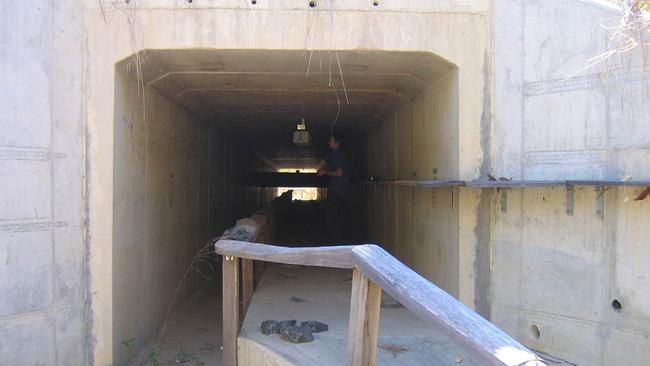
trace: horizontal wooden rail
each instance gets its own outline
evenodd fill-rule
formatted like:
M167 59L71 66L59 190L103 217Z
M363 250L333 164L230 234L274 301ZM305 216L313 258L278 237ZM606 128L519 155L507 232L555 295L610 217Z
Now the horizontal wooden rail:
M381 248L375 245L363 245L355 247L352 251L353 262L358 269L373 282L377 283L380 287L417 316L444 331L450 338L463 345L473 354L487 365L531 366L543 364L539 357L494 325L441 289L418 274Z
M456 186L471 188L523 188L546 187L569 186L617 186L640 187L646 187L650 186L650 180L476 180L470 181L448 180L392 180L388 181L362 181L355 183L360 186L402 186L426 188L457 187Z
M314 266L349 269L353 268L351 251L355 246L338 246L304 247L294 248L230 240L219 240L216 244L216 253L222 255L270 262L310 266Z
M354 269L354 275L348 347L348 365L374 365L377 336L379 307L375 288L381 288L419 317L444 331L450 338L463 346L486 366L546 366L543 360L504 332L450 295L409 268L377 245L369 244L350 246L292 248L220 239L215 245L217 253L223 255L229 260L241 258L299 265ZM224 344L231 342L227 337L237 337L238 329L224 329ZM224 303L238 299L234 290L228 294L224 293ZM224 347L224 360L236 360L236 355L226 355ZM224 326L239 324L224 318ZM229 265L223 270L233 271ZM233 287L224 285L224 289Z
M367 181L357 182L361 186L368 185L391 186L405 186L409 187L432 188L446 187L465 186L465 181L447 180L393 180L391 181Z

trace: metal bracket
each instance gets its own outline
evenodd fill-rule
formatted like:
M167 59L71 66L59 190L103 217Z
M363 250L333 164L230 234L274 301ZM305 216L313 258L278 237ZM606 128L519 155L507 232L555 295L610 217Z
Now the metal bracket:
M566 214L570 216L573 216L574 212L574 186L572 185L567 185L566 188Z
M230 261L234 260L234 256L224 256L224 260L229 261Z
M436 198L436 193L435 189L431 189L431 207L434 208L435 208Z
M451 199L451 208L454 209L455 203L455 191L454 187L449 187L450 191Z
M604 193L605 191L603 186L596 186L595 189L596 194L597 192L596 201L596 215L602 219L604 219Z
M507 200L508 198L507 193L507 189L500 189L501 196L500 205L501 212L506 213L507 211Z

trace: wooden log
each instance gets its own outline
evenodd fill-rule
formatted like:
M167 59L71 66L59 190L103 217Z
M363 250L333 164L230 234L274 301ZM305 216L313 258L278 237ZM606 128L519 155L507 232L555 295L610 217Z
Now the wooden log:
M237 366L237 341L240 328L239 313L239 258L230 256L224 256L223 259L223 350L223 366Z
M353 275L350 315L347 346L347 366L374 366L376 362L377 345L379 325L379 318L381 299L381 288L371 281L358 270L354 268Z
M241 261L242 285L242 311L241 316L242 322L246 313L251 301L253 295L254 289L254 265L253 260L249 259L242 258Z
M278 263L339 268L352 268L351 249L355 246L329 246L301 248L295 248L276 246L231 240L219 240L215 245L216 252L221 255L228 256L233 256L251 259Z

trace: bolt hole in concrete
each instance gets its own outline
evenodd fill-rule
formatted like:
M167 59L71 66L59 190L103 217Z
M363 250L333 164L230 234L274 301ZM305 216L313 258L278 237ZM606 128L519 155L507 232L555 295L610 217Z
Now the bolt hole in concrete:
M622 308L622 304L616 299L615 298L612 302L612 306L613 308L616 312L620 312Z
M539 339L541 334L539 329L537 325L533 324L532 326L531 324L530 330L531 334L534 339Z
M380 5L379 4L379 1L375 0L374 2L373 0L373 5L376 6Z
M254 5L258 4L257 3L257 0L251 0L251 4Z
M317 2L315 1L309 1L309 7L313 8L317 6Z

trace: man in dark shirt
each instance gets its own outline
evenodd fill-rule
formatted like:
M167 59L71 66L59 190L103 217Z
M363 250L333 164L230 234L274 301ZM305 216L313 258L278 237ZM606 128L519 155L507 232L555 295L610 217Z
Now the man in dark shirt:
M341 150L341 146L343 143L343 135L335 130L330 137L329 142L329 146L332 151L318 164L318 176L329 176L327 196L325 204L327 218L326 219L327 227L331 236L334 241L342 241L343 227L350 197L350 184L348 164L344 154Z

